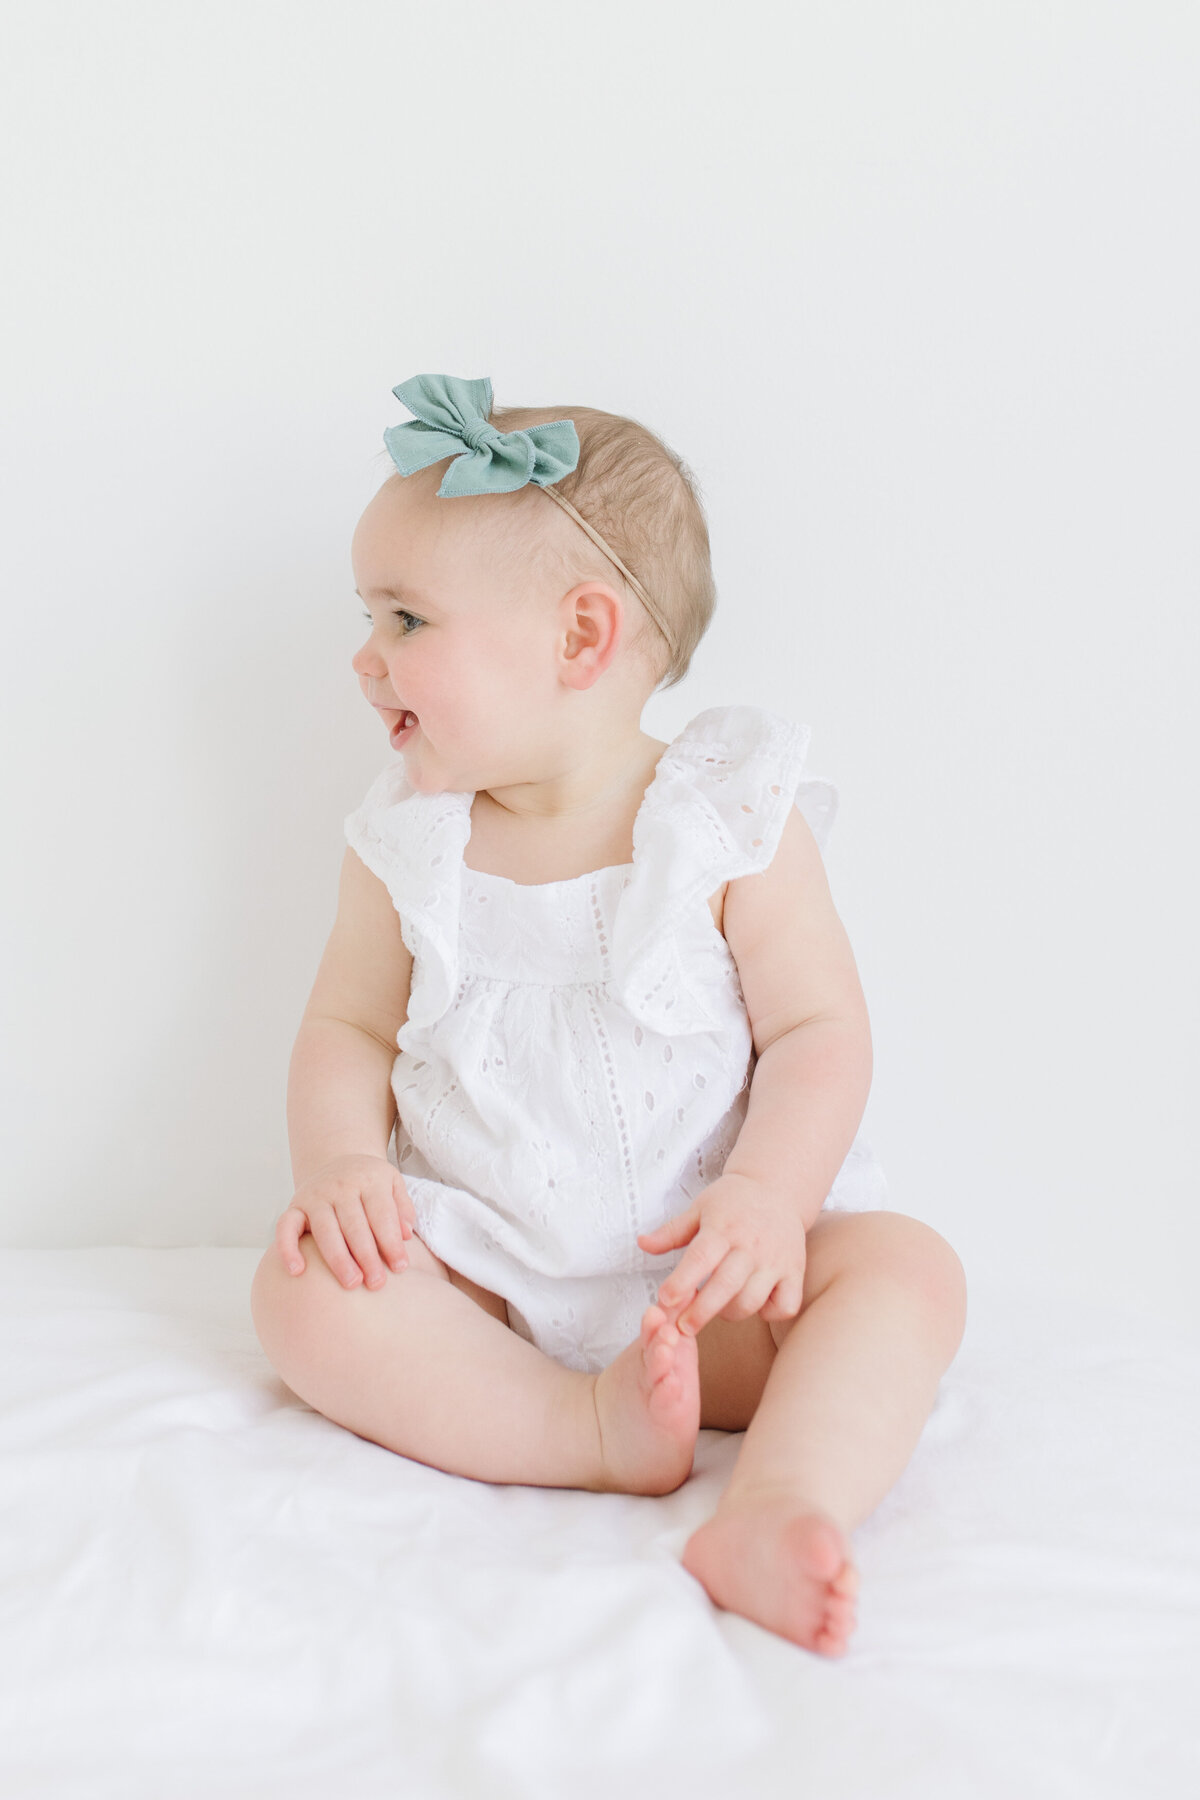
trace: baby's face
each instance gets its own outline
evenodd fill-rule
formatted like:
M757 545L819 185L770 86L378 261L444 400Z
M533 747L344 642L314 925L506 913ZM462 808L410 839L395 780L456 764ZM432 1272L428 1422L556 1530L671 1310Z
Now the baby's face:
M513 517L495 512L496 495L438 499L435 490L446 469L443 462L407 478L397 474L384 483L361 517L352 540L351 559L370 634L351 662L365 698L374 706L404 758L407 778L420 792L471 791L521 780L544 746L544 736L555 696L553 598L522 572L520 556L504 535ZM416 714L416 728L400 738L405 710Z

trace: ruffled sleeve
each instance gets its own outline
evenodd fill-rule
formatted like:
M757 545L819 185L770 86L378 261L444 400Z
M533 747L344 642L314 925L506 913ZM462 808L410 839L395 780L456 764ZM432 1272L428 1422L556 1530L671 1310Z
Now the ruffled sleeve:
M710 1029L717 1021L684 951L697 921L706 922L708 897L724 882L765 869L773 859L793 804L801 810L822 852L828 843L839 800L833 783L807 773L805 762L811 729L756 706L728 706L702 711L664 753L634 826L634 872L622 897L614 926L614 969L623 1004L653 1030L675 1033Z
M420 1029L433 1023L448 1008L458 980L459 874L463 851L469 838L472 794L451 792L427 796L412 789L400 760L386 766L372 783L359 807L344 818L345 840L387 888L399 916L402 937L413 958L412 980L406 1022Z

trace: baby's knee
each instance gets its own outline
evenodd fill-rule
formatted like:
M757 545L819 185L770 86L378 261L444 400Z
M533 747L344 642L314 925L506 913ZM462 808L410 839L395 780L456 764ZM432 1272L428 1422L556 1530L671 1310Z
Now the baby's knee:
M963 1337L966 1319L966 1282L962 1264L950 1244L926 1222L889 1209L846 1213L834 1211L822 1215L809 1233L804 1303L817 1298L834 1279L871 1284L879 1282L902 1288L919 1308L927 1328L950 1362Z
M349 1289L333 1271L312 1234L306 1231L299 1237L298 1248L304 1267L298 1274L288 1268L277 1241L273 1241L263 1255L253 1277L250 1298L252 1317L261 1345L278 1368L281 1359L309 1347L329 1331L338 1331L346 1301L371 1293L361 1281ZM401 1271L386 1270L386 1287L414 1272L449 1281L446 1267L415 1233L404 1241L408 1267Z
M321 1277L315 1273L311 1237L301 1239L305 1267L301 1275L293 1274L286 1265L278 1245L273 1242L263 1255L255 1271L250 1290L250 1307L256 1334L270 1361L279 1370L282 1359L287 1359L289 1344L293 1344L301 1327L302 1315L311 1310L311 1299ZM328 1277L329 1272L322 1259L321 1265Z
M921 1296L930 1314L944 1329L955 1351L965 1332L967 1297L965 1270L953 1247L933 1228L924 1222L901 1213L880 1213L878 1218L887 1222L883 1229L887 1239L880 1248L888 1270Z
M276 1241L271 1244L261 1258L252 1281L250 1296L251 1315L259 1342L276 1370L286 1379L312 1357L331 1332L337 1331L343 1302L360 1289L347 1290L331 1270L310 1233L299 1238L299 1252L305 1266L299 1274L291 1272Z

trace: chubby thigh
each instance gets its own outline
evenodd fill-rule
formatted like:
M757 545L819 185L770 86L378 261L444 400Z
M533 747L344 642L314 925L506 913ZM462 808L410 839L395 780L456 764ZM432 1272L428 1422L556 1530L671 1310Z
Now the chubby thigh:
M756 1410L776 1353L775 1342L769 1324L758 1315L737 1323L714 1317L698 1334L697 1344L701 1393L701 1429L744 1430ZM404 1242L410 1268L451 1282L491 1316L508 1326L510 1322L505 1299L470 1279L432 1252L416 1231ZM319 1281L349 1292L329 1268L314 1238L306 1232L298 1244L309 1273ZM404 1276L387 1270L387 1283L403 1282ZM297 1279L280 1268L280 1279L288 1286Z
M452 1269L433 1253L415 1231L406 1244L410 1267L418 1268L425 1267L429 1272L441 1275L471 1298L485 1311L505 1324L509 1324L507 1305L503 1298L476 1283L466 1276Z
M445 1279L465 1293L485 1311L505 1325L509 1324L507 1306L503 1298L476 1283L466 1276L451 1268L431 1251L415 1231L403 1244L410 1268ZM306 1264L340 1287L344 1286L329 1268L314 1238L306 1231L299 1240L299 1248ZM388 1281L403 1281L403 1272L397 1274L383 1266Z
M953 1254L931 1229L903 1215L882 1211L841 1213L823 1214L809 1232L803 1296L798 1315L770 1323L758 1314L737 1322L714 1316L699 1332L697 1342L701 1396L701 1428L743 1431L755 1416L780 1346L799 1318L839 1274L852 1268L873 1268L927 1287L944 1281L944 1264ZM275 1298L290 1298L297 1283L307 1281L349 1299L350 1292L330 1269L310 1232L299 1239L307 1274L298 1278L287 1273L274 1243L267 1251L255 1277L251 1308L273 1341L279 1334L270 1323L276 1311ZM500 1323L513 1326L505 1299L464 1275L433 1253L415 1231L405 1244L410 1268L449 1282ZM404 1284L404 1273L387 1272L386 1285Z

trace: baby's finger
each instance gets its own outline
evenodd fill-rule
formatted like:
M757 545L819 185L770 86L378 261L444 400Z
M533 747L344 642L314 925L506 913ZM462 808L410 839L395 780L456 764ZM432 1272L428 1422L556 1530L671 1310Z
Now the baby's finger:
M778 1277L778 1269L769 1268L754 1270L739 1293L735 1294L719 1315L730 1322L741 1322L759 1313L767 1302L776 1285Z
M671 1325L677 1327L679 1317L693 1295L685 1295L684 1298L672 1304L658 1301L657 1306Z
M762 1310L764 1318L768 1320L778 1320L797 1316L800 1310L802 1297L803 1285L801 1280L793 1277L787 1277L779 1281Z
M736 1249L729 1252L678 1321L678 1327L681 1333L694 1336L736 1296L741 1292L754 1268L753 1259L747 1251Z
M300 1208L291 1205L281 1216L276 1225L275 1232L276 1247L285 1267L292 1273L302 1273L305 1267L304 1260L298 1249L299 1239L309 1229L307 1217Z
M699 1224L699 1201L695 1201L682 1212L651 1231L638 1234L637 1243L651 1255L666 1253L689 1242L696 1234Z
M729 1243L719 1232L702 1226L674 1270L659 1289L657 1300L668 1309L681 1301L685 1302L695 1294L701 1282L712 1273L729 1251Z
M395 1197L390 1191L383 1194L373 1193L364 1203L374 1238L385 1259L392 1269L398 1271L406 1266L407 1261L402 1224Z
M344 1288L354 1288L362 1279L362 1273L348 1249L337 1215L331 1209L321 1208L311 1225L312 1234L328 1267Z
M352 1201L345 1203L338 1213L338 1221L349 1249L364 1277L368 1288L376 1289L386 1284L387 1272L381 1259L372 1226L368 1219L362 1198L358 1196Z
M413 1205L403 1178L397 1175L393 1182L393 1190L399 1212L401 1231L404 1238L411 1237L415 1228L416 1217Z

